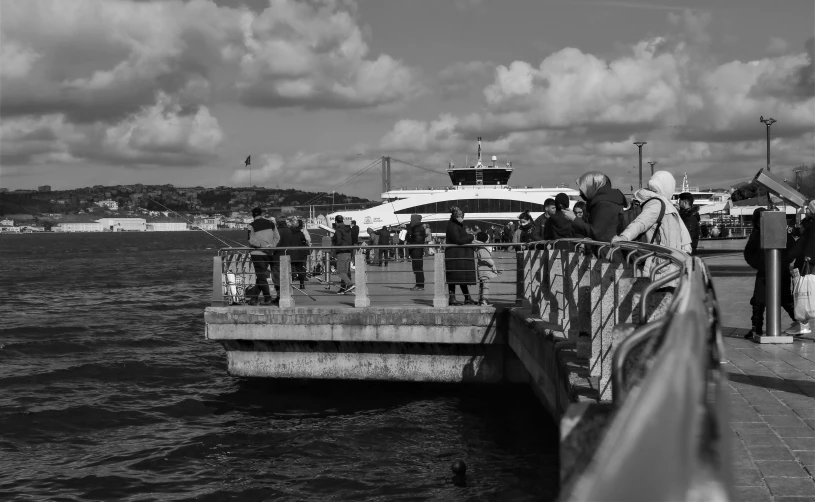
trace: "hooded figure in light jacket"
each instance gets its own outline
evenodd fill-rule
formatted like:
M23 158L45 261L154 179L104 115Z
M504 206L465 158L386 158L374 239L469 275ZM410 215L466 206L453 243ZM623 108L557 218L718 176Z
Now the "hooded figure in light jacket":
M653 174L648 183L648 188L638 189L633 197L643 205L648 199L659 198L664 202L665 212L658 231L659 235L653 243L685 252L692 253L691 238L687 229L682 221L677 208L672 204L671 197L675 193L676 183L675 178L668 171L658 171ZM623 230L621 234L613 238L612 242L635 240L644 231L648 242L651 242L657 226L661 205L656 201L651 201L643 206L642 212ZM646 260L645 269L649 270L659 262L659 260ZM673 271L673 266L669 266L659 270L658 277Z

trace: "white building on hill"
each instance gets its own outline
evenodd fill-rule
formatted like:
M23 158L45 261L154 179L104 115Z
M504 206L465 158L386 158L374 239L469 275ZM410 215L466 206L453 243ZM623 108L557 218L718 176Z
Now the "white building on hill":
M147 231L184 231L188 230L187 223L183 222L155 222L151 223L147 223Z
M98 222L65 222L53 227L51 231L60 232L103 232L102 224Z
M145 219L141 218L102 218L96 221L102 225L103 231L147 231L147 224Z

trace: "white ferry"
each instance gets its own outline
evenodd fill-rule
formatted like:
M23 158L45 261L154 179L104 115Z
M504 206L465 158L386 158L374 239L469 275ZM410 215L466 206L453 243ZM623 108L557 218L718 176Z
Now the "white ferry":
M672 200L678 207L679 195L684 192L690 192L694 197L694 205L702 207L714 204L720 204L723 206L730 198L730 194L726 192L715 192L711 190L705 191L700 191L698 187L693 187L689 186L688 176L686 172L684 175L681 189L672 195Z
M497 157L493 155L491 165L483 165L481 155L481 139L479 136L477 163L468 167L458 167L451 163L446 168L452 182L451 186L441 187L388 189L381 194L382 204L371 208L355 211L341 211L330 214L327 221L332 222L335 216L342 215L346 223L355 220L360 228L360 236L367 236L367 228L378 230L385 226L408 224L412 214L421 214L423 223L429 223L433 234L444 234L452 206L457 206L465 212L465 225L479 225L482 229L493 224L502 227L509 222L516 222L519 214L526 209L534 219L542 214L544 201L562 192L568 195L572 206L580 199L579 190L562 187L545 188L511 186L507 183L514 169L511 162L499 166Z

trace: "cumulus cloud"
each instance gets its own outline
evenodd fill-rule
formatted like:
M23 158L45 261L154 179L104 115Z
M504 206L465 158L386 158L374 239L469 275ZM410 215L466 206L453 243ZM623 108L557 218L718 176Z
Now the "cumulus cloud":
M279 183L287 186L313 190L317 187L324 189L333 185L345 183L335 188L348 190L352 187L357 190L360 183L376 183L380 176L379 159L369 152L361 154L348 153L342 154L298 152L288 158L275 153L266 153L258 156L258 161L251 169L245 168L237 169L230 179L236 185L247 185L251 179L253 184L266 184Z
M458 62L440 71L437 77L438 85L442 98L446 99L467 96L475 92L486 84L495 66L488 62L478 61L471 61L469 62Z
M710 50L713 40L709 32L710 15L689 12L668 14L671 32L632 44L626 53L611 59L566 47L535 63L516 61L495 67L492 81L484 87L481 111L459 116L444 114L431 121L401 120L380 139L379 147L393 155L416 155L419 159L443 152L463 157L464 152L472 152L475 136L485 136L485 151L514 155L518 165L546 166L546 172L520 174L528 179L546 175L562 180L577 170L602 167L621 173L630 171L637 149L630 144L640 138L649 141L644 155L657 155L664 166L684 166L710 176L710 166L738 162L740 152L757 150L764 142L757 118L768 114L779 120L772 130L778 144L776 161L800 163L815 161L814 146L805 143L815 129L815 84L813 80L813 41L808 42L806 52L764 57L753 61L717 61Z

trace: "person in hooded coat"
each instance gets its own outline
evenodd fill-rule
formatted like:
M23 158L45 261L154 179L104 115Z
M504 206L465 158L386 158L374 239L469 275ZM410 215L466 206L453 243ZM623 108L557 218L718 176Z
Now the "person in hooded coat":
M416 284L410 291L419 291L424 290L425 280L423 269L423 264L424 248L408 248L408 255L411 262ZM407 235L407 245L424 245L426 240L426 232L423 224L421 215L412 214Z
M379 232L379 237L378 246L387 246L390 242L391 237L390 232L387 226L383 226ZM387 267L389 248L380 248L377 253L379 266Z
M607 176L599 172L587 172L576 181L582 198L586 201L586 211L581 219L575 218L572 223L574 231L591 239L599 241L608 242L616 235L620 215L627 206L627 200L620 190L612 188L610 180Z
M519 223L517 240L514 242L527 243L540 241L544 239L537 233L537 226L533 221L531 215L527 212L523 212L518 216Z
M306 273L306 263L309 252L309 249L294 249L288 252L291 258L292 275L294 280L299 280L299 286L301 290L305 287ZM305 248L309 246L307 241L303 232L303 222L294 218L289 218L288 223L291 230L291 247L301 247Z
M448 285L449 305L454 306L463 304L455 299L455 286L459 285L465 299L464 304L476 305L469 293L469 286L477 283L474 248L458 247L473 243L475 236L468 232L464 225L464 213L458 206L451 209L451 217L446 228L446 243L453 246L445 248L445 258L446 280Z

